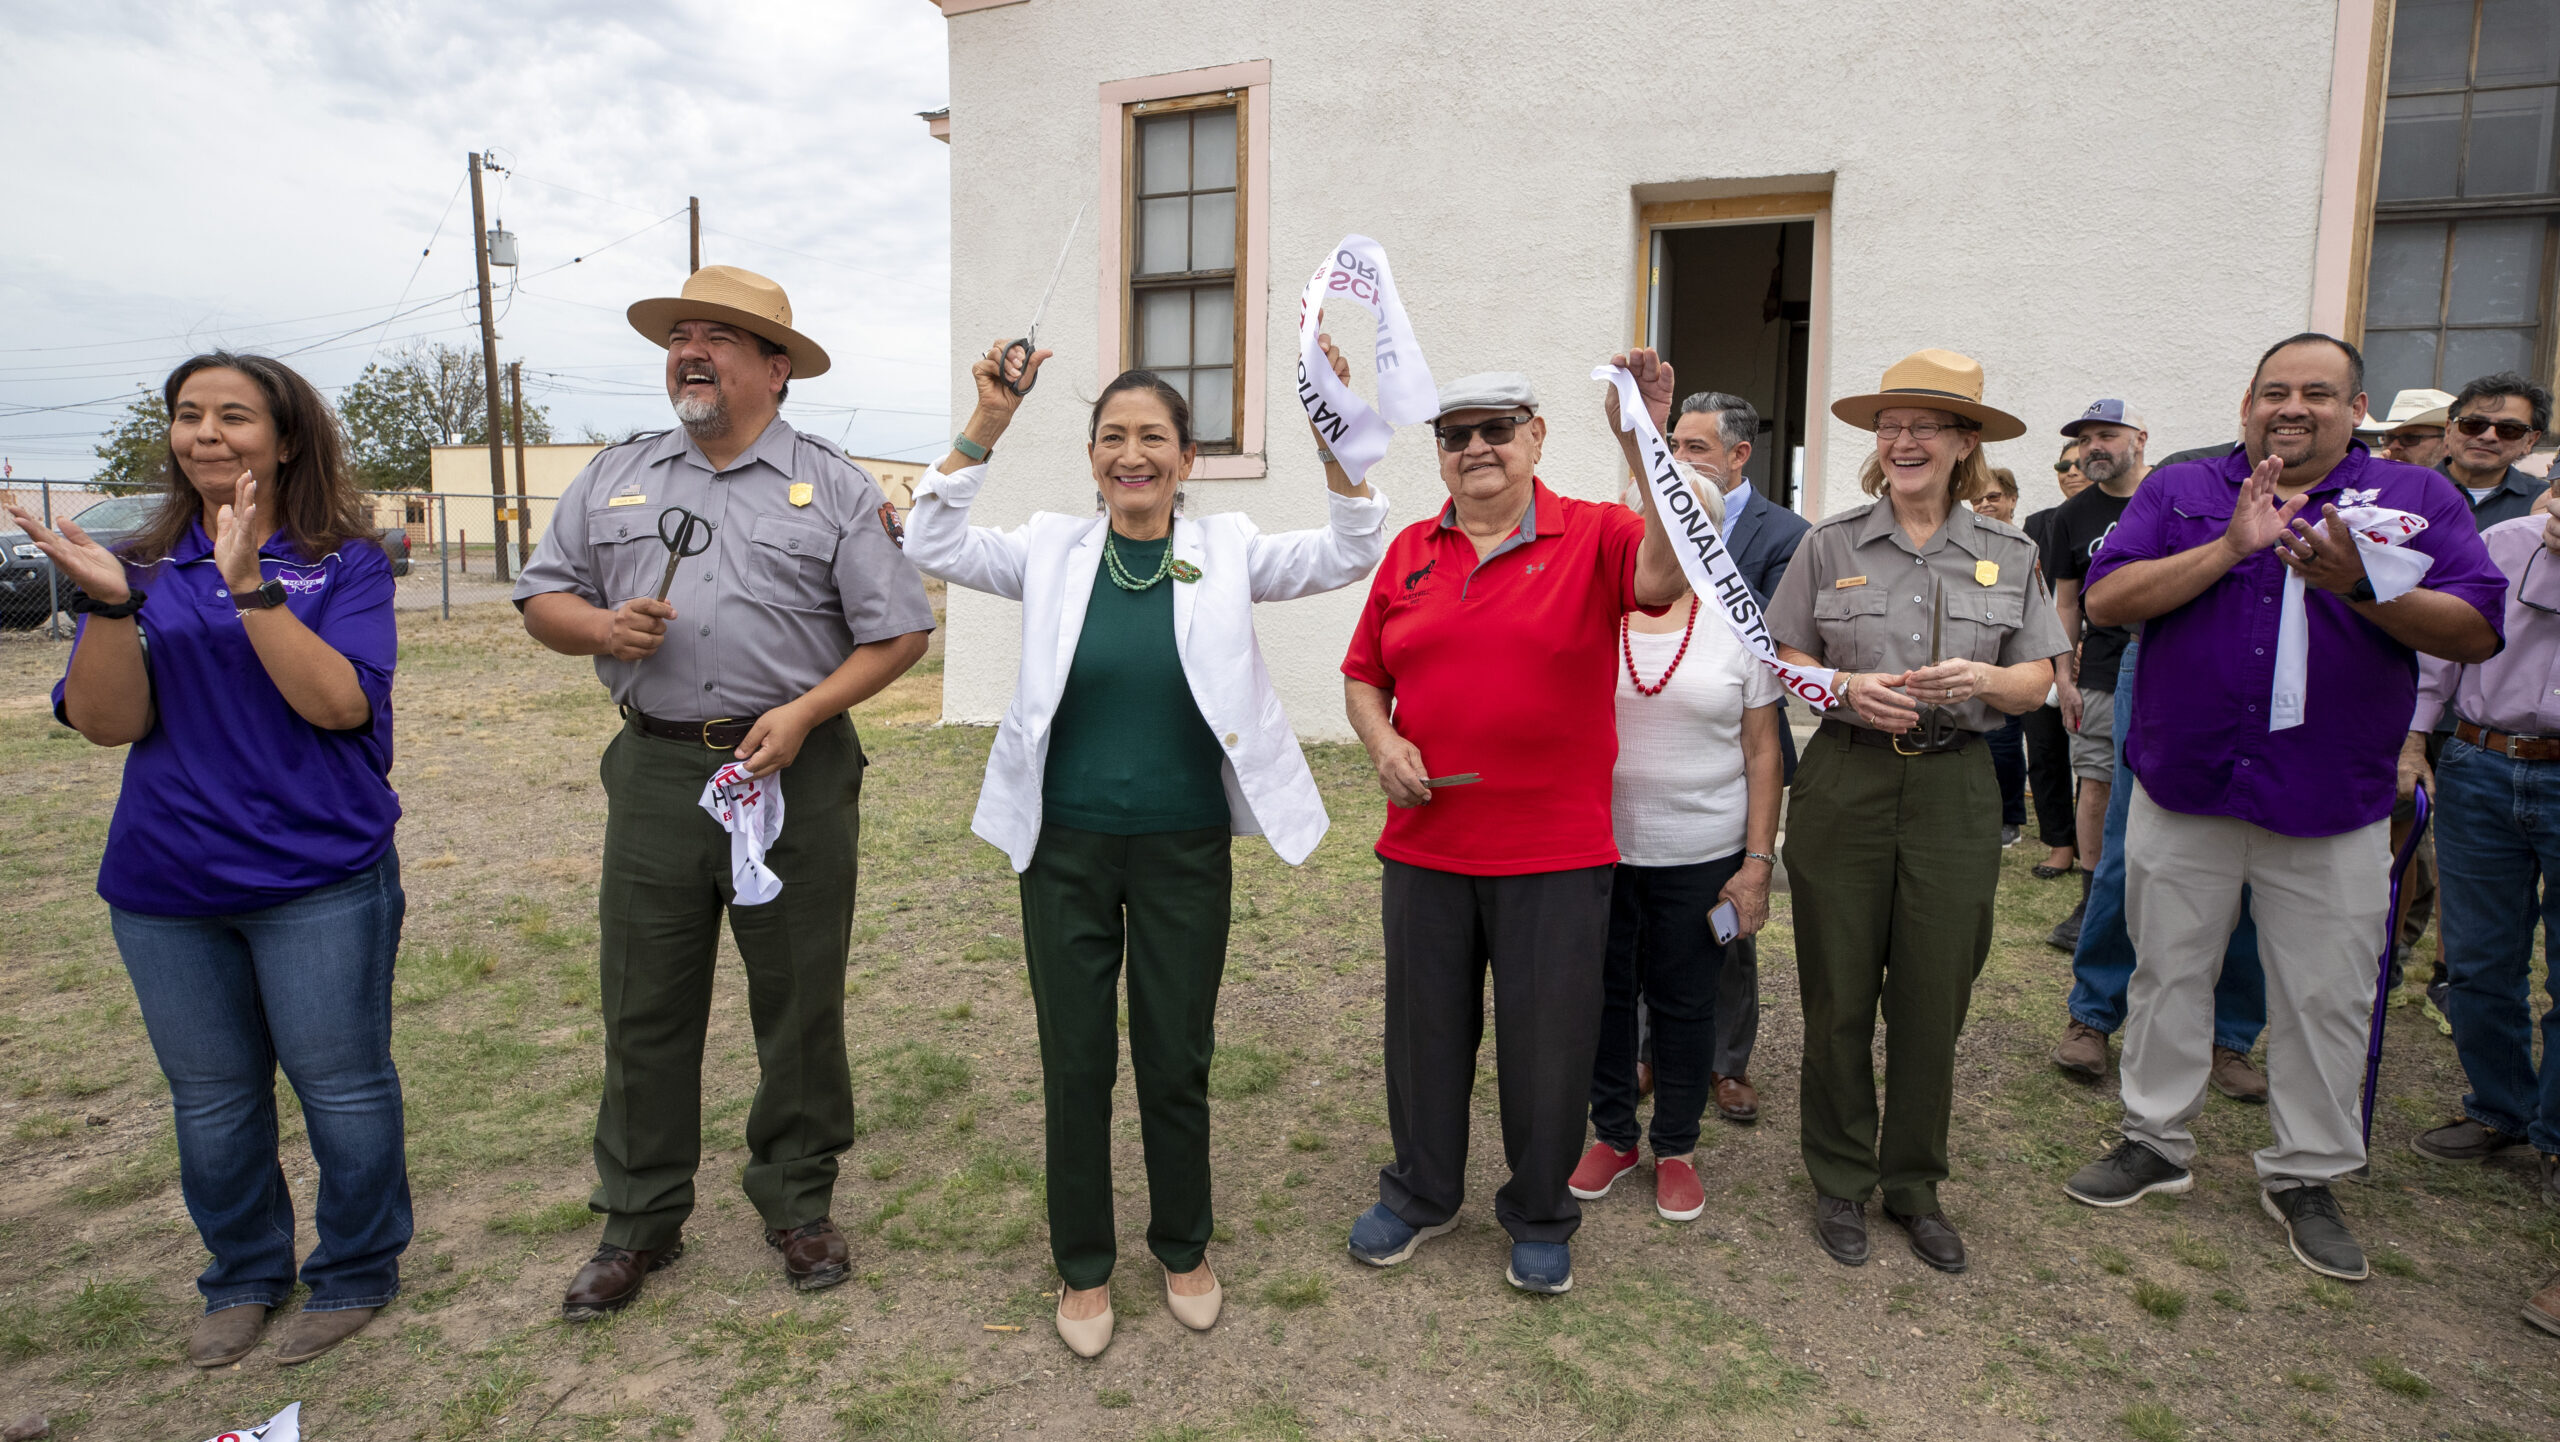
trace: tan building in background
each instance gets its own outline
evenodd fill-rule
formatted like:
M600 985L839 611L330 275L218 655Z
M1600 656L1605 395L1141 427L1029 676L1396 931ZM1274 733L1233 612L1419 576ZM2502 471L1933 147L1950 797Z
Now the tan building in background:
M490 491L488 449L479 445L451 445L431 448L431 492L446 497L447 525L457 546L467 537L477 546L494 538L500 519ZM525 446L525 484L532 539L538 543L548 524L555 499L605 446L600 443L558 443ZM870 473L901 512L911 507L914 487L926 470L926 463L854 456L849 459ZM422 499L407 503L413 542L432 545L435 519L431 506ZM516 490L515 451L511 446L502 450L508 491ZM399 523L385 514L382 524ZM504 518L512 529L513 515Z

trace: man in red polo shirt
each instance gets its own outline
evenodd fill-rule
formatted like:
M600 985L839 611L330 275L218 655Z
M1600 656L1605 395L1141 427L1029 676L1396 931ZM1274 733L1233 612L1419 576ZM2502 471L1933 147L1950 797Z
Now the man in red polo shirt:
M1659 612L1689 590L1649 495L1643 512L1556 496L1535 475L1547 428L1525 376L1488 372L1443 387L1435 427L1448 503L1390 543L1343 665L1349 717L1393 806L1381 837L1387 997L1385 1052L1394 1163L1380 1172L1380 1203L1354 1222L1349 1250L1371 1265L1391 1266L1452 1225L1461 1201L1486 966L1494 973L1500 1108L1510 1181L1496 1193L1496 1214L1513 1241L1508 1280L1525 1291L1562 1292L1572 1284L1568 1242L1581 1217L1566 1184L1581 1149L1602 1004L1601 976L1614 862L1610 801L1616 742L1613 690L1619 618L1631 608ZM1667 420L1673 372L1647 349L1617 359L1634 373L1658 426ZM1616 428L1614 389L1606 402L1632 471L1633 439Z

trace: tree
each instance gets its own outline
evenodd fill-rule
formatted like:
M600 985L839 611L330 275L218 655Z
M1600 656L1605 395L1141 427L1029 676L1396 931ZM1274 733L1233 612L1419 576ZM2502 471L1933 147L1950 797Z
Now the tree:
M147 390L136 396L93 453L104 463L92 476L93 485L109 491L128 491L150 487L162 481L168 449L169 416L159 393Z
M351 462L361 483L375 488L428 489L433 445L487 443L486 388L480 351L438 343L417 346L389 361L371 363L340 399L339 410L348 437ZM548 443L552 435L545 409L527 402L523 426L526 444Z

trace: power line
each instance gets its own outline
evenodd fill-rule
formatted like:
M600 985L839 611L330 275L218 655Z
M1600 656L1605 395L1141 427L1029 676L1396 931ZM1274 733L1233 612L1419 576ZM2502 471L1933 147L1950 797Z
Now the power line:
M422 247L420 258L413 265L412 273L405 284L399 300L395 302L394 310L404 305L408 294L422 270L425 259L431 254L433 246L440 235L461 192L463 182L458 182L454 191L449 194L447 205L443 209L426 245ZM378 355L381 337L377 334L374 352ZM389 317L382 324L387 329ZM373 363L370 356L367 365Z

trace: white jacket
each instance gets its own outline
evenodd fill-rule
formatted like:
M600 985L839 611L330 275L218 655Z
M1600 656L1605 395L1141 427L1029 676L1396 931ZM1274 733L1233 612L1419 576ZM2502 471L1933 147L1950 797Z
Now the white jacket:
M1330 528L1263 535L1248 517L1234 513L1174 521L1173 553L1202 571L1198 583L1174 582L1174 634L1180 661L1198 710L1224 748L1223 776L1235 834L1264 834L1280 857L1295 866L1311 853L1329 827L1329 818L1260 653L1253 625L1253 603L1286 600L1341 588L1368 577L1386 549L1386 499L1329 493ZM906 526L905 555L920 571L953 584L1023 602L1021 657L1014 698L998 729L971 830L1005 852L1017 873L1029 866L1040 832L1050 731L1084 622L1108 524L1103 516L1037 513L1022 527L1002 531L967 524L968 510L986 475L983 464L948 475L932 469L920 481Z

